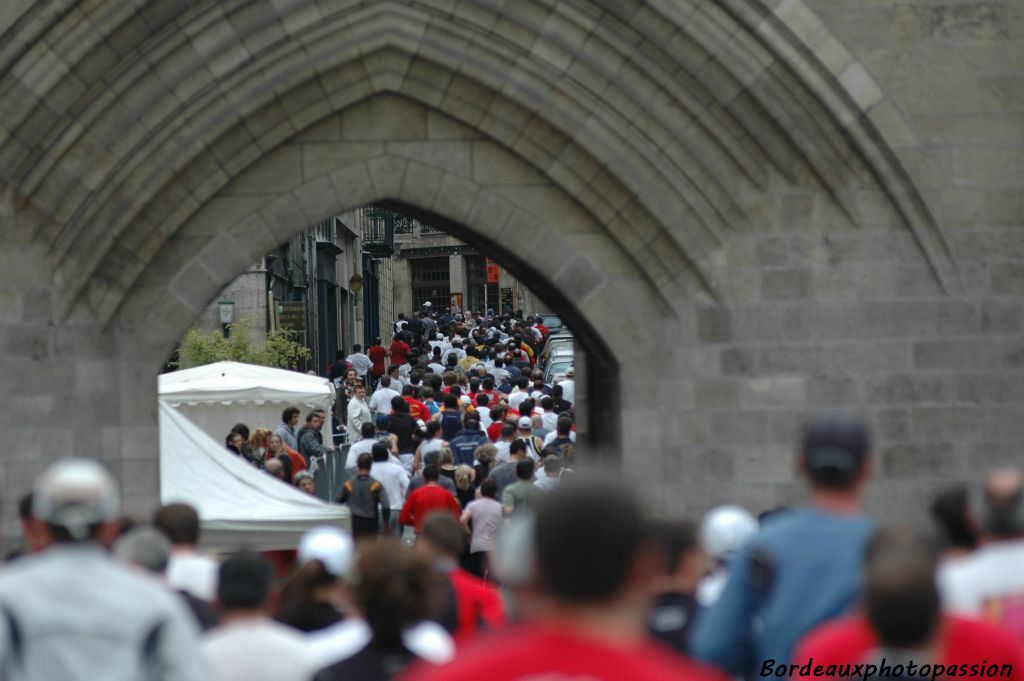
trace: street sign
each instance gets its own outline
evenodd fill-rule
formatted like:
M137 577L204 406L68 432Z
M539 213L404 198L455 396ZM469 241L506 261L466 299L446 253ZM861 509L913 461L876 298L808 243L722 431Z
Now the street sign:
M514 293L513 288L500 288L500 299L502 310L503 312L507 310L511 311L514 307Z
M463 293L450 293L450 310L452 314L460 314L462 311L463 297Z

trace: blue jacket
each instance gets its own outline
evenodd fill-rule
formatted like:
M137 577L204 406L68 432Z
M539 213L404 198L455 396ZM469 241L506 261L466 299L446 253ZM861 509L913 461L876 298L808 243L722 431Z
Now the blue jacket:
M809 507L784 513L770 520L728 566L728 582L718 602L698 616L690 641L691 653L696 657L736 673L752 670L757 677L765 660L774 660L779 665L789 663L796 643L816 625L847 613L858 599L862 585L863 553L874 529L874 523L863 516L837 516Z
M477 447L481 445L490 443L490 440L483 430L464 430L449 442L449 446L452 451L455 465L460 465L464 464L472 466L474 462L474 453Z

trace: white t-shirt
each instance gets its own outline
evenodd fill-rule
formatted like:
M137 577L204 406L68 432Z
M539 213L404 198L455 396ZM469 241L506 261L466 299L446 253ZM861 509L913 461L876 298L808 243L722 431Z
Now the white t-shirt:
M357 457L363 453L372 453L372 446L378 442L378 438L375 436L373 437L360 440L351 445L346 456L345 468L355 470L357 466Z
M525 391L517 390L509 395L508 402L509 406L518 411L520 405L529 395L529 393Z
M490 413L490 408L477 405L475 409L475 412L479 418L481 427L485 429L489 427L493 422Z
M568 402L573 403L575 402L575 388L574 379L568 378L557 384L563 386L563 399Z
M401 397L399 393L389 387L385 388L382 387L377 389L369 399L369 405L371 410L376 413L390 414L391 410L391 402L394 397Z
M428 366L435 374L442 375L445 373L445 367L441 364L435 362L431 362Z
M1024 539L988 543L969 556L944 564L939 571L938 579L944 607L947 611L968 616L980 616L988 612L1003 612L1007 618L1020 614L1020 603L1024 596ZM995 624L1007 624L997 620ZM1019 635L1023 632L1015 631Z
M486 497L481 497L467 504L465 511L469 513L472 520L472 532L470 546L470 552L492 551L497 548L498 538L504 519L502 506L497 500Z
M511 442L500 440L494 444L497 449L496 457L496 461L502 463L507 462L510 457L510 448Z
M306 635L307 646L315 669L320 669L338 663L356 654L370 642L372 633L365 621L354 617L349 617L340 622ZM406 630L403 634L403 642L408 649L419 657L434 664L444 664L454 659L455 649L453 639L442 626L432 621L424 621Z
M166 571L167 582L176 590L186 591L196 598L211 603L215 602L218 582L219 563L211 557L186 549L175 549L170 556Z
M307 681L319 669L303 635L295 630L267 618L236 621L214 629L207 634L202 643L202 649L209 666L209 678L214 681Z
M370 475L379 482L387 493L391 510L401 510L404 504L404 500L409 486L409 475L401 464L388 461L386 462L374 462L371 469Z
M361 352L359 353L354 353L347 357L346 359L359 376L365 377L372 367L372 362L366 354Z
M543 420L543 426L553 432L556 428L558 418L558 414L553 411L542 411L541 415Z

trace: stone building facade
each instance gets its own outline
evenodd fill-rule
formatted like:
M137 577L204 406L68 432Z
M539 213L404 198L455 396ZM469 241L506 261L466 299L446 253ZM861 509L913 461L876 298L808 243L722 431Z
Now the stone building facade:
M0 387L5 397L0 424L12 446L0 479L5 514L49 459L68 454L101 456L124 482L126 510L146 514L158 499L155 375L177 339L236 273L307 225L362 205L386 201L426 212L465 242L491 244L514 277L540 283L586 347L592 402L586 435L602 455L644 476L657 507L695 513L729 498L758 511L801 498L792 450L799 423L812 413L838 408L863 413L876 433L871 510L890 519L921 519L928 496L954 481L974 479L990 465L1017 462L1024 443L1024 224L1024 51L1024 5L1014 0L524 0L514 2L278 0L106 2L10 0L0 10Z

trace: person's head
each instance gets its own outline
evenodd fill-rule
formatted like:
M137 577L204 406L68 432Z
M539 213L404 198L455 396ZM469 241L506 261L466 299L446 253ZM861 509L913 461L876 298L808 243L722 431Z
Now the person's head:
M485 377L481 383L482 389L486 391L493 391L495 387L494 379L490 377Z
M562 461L560 457L556 456L548 456L544 458L542 463L544 472L550 478L557 478L561 474L562 466Z
M232 433L236 433L241 435L246 442L248 442L250 435L250 429L246 424L242 423L237 423L231 430Z
M372 462L379 463L387 462L389 460L390 452L386 445L379 443L375 443L372 447L371 455L372 457Z
M361 400L365 400L366 395L365 386L361 383L357 383L353 390L353 394L356 399Z
M267 602L272 578L272 568L267 558L260 554L244 551L228 556L220 565L218 575L217 597L221 608L224 612L261 610Z
M404 384L401 394L404 397L410 397L414 396L415 392L414 386L410 383L409 383L405 385Z
M695 593L698 584L703 577L705 568L704 559L698 539L697 529L693 523L682 520L660 520L650 523L650 535L656 547L660 550L663 559L664 575L671 584L670 588L677 588L686 593Z
M647 549L646 526L638 499L619 480L607 479L577 480L562 485L557 492L544 497L538 504L534 532L538 586L550 598L566 607L581 606L591 609L595 606L605 606L629 613L642 621L649 606L649 583L658 570L656 555Z
M429 554L436 558L457 561L461 558L466 546L465 532L457 519L449 513L435 512L427 517L423 523L421 531L417 536L417 547L423 542Z
M455 484L457 489L465 491L471 489L473 482L475 473L472 467L466 464L457 465L455 472Z
M390 388L391 384L391 379L388 375L384 375L380 377L379 385L383 388Z
M973 521L968 511L968 501L969 495L967 486L962 484L942 492L936 497L930 507L931 517L941 531L943 539L949 548L955 550L970 551L977 547L979 540L978 528Z
M424 466L431 466L429 465L438 466L441 464L441 458L439 449L425 453L423 459Z
M162 533L153 527L139 526L124 534L113 544L112 551L115 558L127 564L136 566L153 573L163 574L167 567L172 549L172 545L169 539Z
M397 414L409 413L409 404L400 396L396 396L392 398L391 403L392 411Z
M308 471L303 470L295 474L293 480L294 485L300 490L311 495L315 495L315 481L313 475Z
M487 478L480 484L480 492L481 496L492 499L496 498L498 489L497 488L497 483L491 478Z
M828 416L815 419L806 426L803 437L801 452L801 464L814 489L836 492L858 492L867 476L870 444L867 429L860 421L845 416Z
M346 355L344 351L340 349L336 351L335 358L336 361L340 361L345 359ZM353 351L358 351L355 347Z
M436 576L422 552L410 551L395 540L384 540L362 547L357 563L354 595L357 607L371 629L373 643L385 647L401 645L404 631L428 617L434 606Z
M521 390L525 390L529 385L529 379L525 376L521 375L516 381L516 386Z
M535 468L533 460L529 458L522 459L516 465L516 474L518 479L522 481L528 481L532 480L534 476Z
M272 435L270 430L262 428L257 428L252 433L250 440L250 445L256 449L264 449L268 448L269 440Z
M453 410L458 409L458 397L451 393L446 393L443 400L443 405L446 410Z
M300 409L291 405L282 412L282 422L290 426L295 426L298 422L300 415Z
M375 418L375 424L378 432L385 432L387 431L389 415L385 413L379 413Z
M459 399L462 395L462 390L460 385L456 384L451 386L449 390L451 395L457 399Z
M981 503L975 503L983 531L989 538L998 540L1020 538L1024 533L1024 475L1017 469L1007 468L993 471L987 476L983 490Z
M448 446L443 446L438 452L440 466L445 467L453 466L454 458L452 451Z
M388 374L394 379L398 378L400 373L399 366L392 364L388 370Z
M516 427L509 423L504 423L506 424L502 425L500 433L502 440L510 442L515 439L516 434L517 430Z
M723 505L710 510L701 521L700 534L703 550L714 560L724 563L733 558L759 530L758 521L744 508L733 505Z
M169 503L158 509L154 515L152 523L155 528L161 532L177 547L193 547L198 544L200 535L200 521L196 509L190 505L183 503Z
M360 433L361 439L368 439L373 438L376 432L375 425L371 422L367 421L360 424Z
M271 476L283 480L285 479L284 463L276 458L274 458L265 462L264 467L264 471Z
M240 452L242 447L244 446L245 440L241 434L233 432L230 432L225 439L226 446L236 452Z
M375 337L373 341L372 345L377 346L382 345L382 338L378 337Z
M534 429L539 429L543 428L543 417L539 415L533 415L531 418Z
M489 442L478 446L474 451L474 457L478 463L483 465L488 466L495 461L497 454L497 447Z
M564 395L564 389L562 385L558 384L553 386L551 390L553 398L562 398Z
M353 353L360 353L362 350L362 346L359 344L354 344L353 347Z
M525 456L526 452L526 443L521 440L516 440L511 442L509 448L509 453L511 458L520 458Z
M532 398L528 398L521 401L519 406L519 410L522 415L531 415L533 411L535 406L535 402Z
M444 386L449 388L458 382L458 374L453 371L446 371L443 376L442 379ZM457 357L454 353L449 356L449 365L453 365L457 363Z
M568 437L572 429L573 421L567 418L559 418L556 424L556 430L559 436L564 437Z
M284 443L280 435L275 433L270 435L267 441L267 448L270 453L275 456L284 450Z
M425 402L429 402L433 401L435 396L435 392L433 388L428 385L424 385L420 391L420 399Z
M432 439L436 437L440 431L440 423L436 421L429 421L425 427L425 439Z
M425 483L437 482L439 479L439 469L437 465L429 464L424 467L422 474Z
M529 416L521 416L518 421L518 429L521 434L527 435L532 432L533 424L533 419Z
M44 523L33 515L33 493L29 492L21 497L18 504L18 512L25 544L25 550L29 553L37 553L50 545L51 540Z
M318 430L323 426L324 418L321 412L315 410L308 413L305 419L306 426L313 429Z
M882 647L906 650L921 650L927 648L935 635L940 621L941 605L936 582L935 561L926 544L910 531L892 528L879 530L870 542L866 553L864 607L868 621L877 636Z
M357 470L361 473L369 473L375 458L371 452L363 452L357 456Z
M487 408L490 402L490 399L488 395L484 393L478 393L476 397L476 402L477 406Z
M470 417L465 419L464 426L466 430L471 431L476 431L480 429L480 423L478 419L474 417Z

